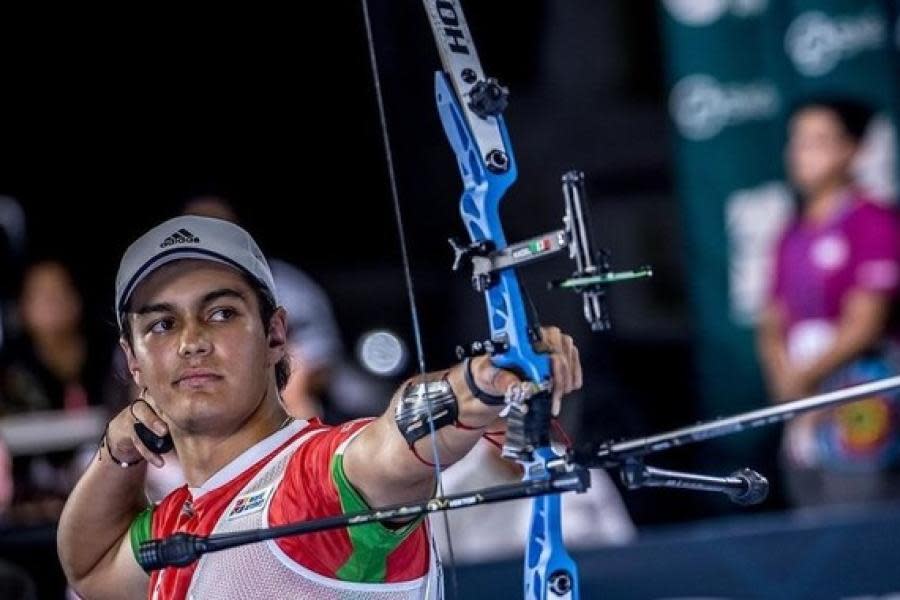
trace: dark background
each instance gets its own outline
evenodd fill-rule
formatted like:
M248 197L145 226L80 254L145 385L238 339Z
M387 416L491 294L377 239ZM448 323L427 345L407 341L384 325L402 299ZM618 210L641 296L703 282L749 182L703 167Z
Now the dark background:
M333 2L248 14L222 7L188 14L176 9L134 15L80 14L77 26L64 15L7 20L0 53L0 193L17 197L27 211L30 255L63 257L76 272L98 336L114 343L111 307L116 263L129 242L149 227L174 214L185 199L202 193L229 197L268 254L288 259L318 280L331 295L348 350L365 330L384 325L398 331L412 347L412 333L362 12L357 2ZM558 323L574 335L583 353L587 384L566 415L579 441L645 434L712 416L699 414L694 391L690 317L686 306L678 208L672 189L657 6L649 2L575 0L468 2L465 11L486 72L510 87L512 96L506 116L521 175L503 205L508 238L514 240L559 227L563 209L558 177L571 167L585 170L598 240L612 251L614 265L623 269L651 263L657 275L648 282L625 284L611 292L614 332L593 337L582 321L580 298L543 291L543 282L572 270L563 258L534 267L524 276L544 323ZM452 273L446 237L465 234L456 210L461 186L454 159L440 127L433 99L433 72L440 64L420 2L371 2L375 42L422 325L427 367L449 365L455 344L486 336L482 299L471 291L465 276ZM638 524L687 520L733 511L724 501L674 492L639 492L625 497ZM702 465L716 446L706 445L661 458L660 465L688 467ZM769 465L772 456L756 456L754 467ZM718 463L715 469L726 472L745 465Z

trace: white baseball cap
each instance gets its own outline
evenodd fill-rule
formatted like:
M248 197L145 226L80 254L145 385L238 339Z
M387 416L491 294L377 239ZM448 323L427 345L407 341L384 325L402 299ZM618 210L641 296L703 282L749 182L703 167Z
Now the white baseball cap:
M116 294L115 305L118 324L121 330L124 309L138 284L159 267L175 260L186 259L208 260L231 266L244 272L260 283L277 305L278 298L271 270L259 247L247 231L235 224L221 219L189 215L171 219L151 229L130 245L122 258L116 278Z

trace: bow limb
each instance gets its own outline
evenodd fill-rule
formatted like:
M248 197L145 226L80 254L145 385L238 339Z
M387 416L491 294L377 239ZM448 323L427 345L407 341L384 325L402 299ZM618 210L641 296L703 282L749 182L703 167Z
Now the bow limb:
M502 252L508 246L500 219L500 203L517 176L516 162L505 123L499 111L479 110L480 93L487 89L487 96L496 99L506 91L484 76L460 6L456 0L424 0L444 67L435 77L435 94L438 110L445 133L455 153L463 185L460 212L472 246L488 252ZM525 405L511 407L505 455L523 464L526 482L550 477L548 463L560 459L550 447L551 369L549 357L534 348L540 337L539 325L528 309L529 305L514 266L497 271L474 282L485 298L491 341L497 349L491 359L496 366L514 371L522 378L534 383L540 391L528 399ZM527 599L578 598L577 567L564 548L561 532L561 504L559 494L534 498L525 560L524 595Z

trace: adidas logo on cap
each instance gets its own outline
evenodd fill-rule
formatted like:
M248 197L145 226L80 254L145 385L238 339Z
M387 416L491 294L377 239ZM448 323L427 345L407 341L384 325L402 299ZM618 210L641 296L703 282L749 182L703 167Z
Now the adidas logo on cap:
M178 244L192 243L196 244L200 244L200 239L186 229L182 228L177 231L168 237L160 244L160 248L166 248Z

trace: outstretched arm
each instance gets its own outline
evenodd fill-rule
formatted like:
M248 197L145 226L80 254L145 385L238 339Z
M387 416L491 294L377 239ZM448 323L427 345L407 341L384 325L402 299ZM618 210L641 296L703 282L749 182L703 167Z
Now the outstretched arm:
M344 464L347 477L371 506L382 506L422 499L431 494L434 486L434 468L422 461L433 461L434 451L430 434L415 442L414 453L398 428L395 418L397 404L408 382L398 390L386 412L364 430L345 451ZM427 379L432 382L445 376L456 398L458 410L457 424L440 428L435 436L442 467L446 467L461 458L473 448L487 428L497 419L502 406L489 406L474 396L465 380L464 364L458 364L448 371L428 374ZM553 377L553 402L556 407L563 396L582 387L582 373L577 349L570 336L564 334L557 328L543 328L543 340L550 352ZM492 365L488 357L483 356L470 360L474 384L485 393L502 396L509 386L521 381L515 374Z

